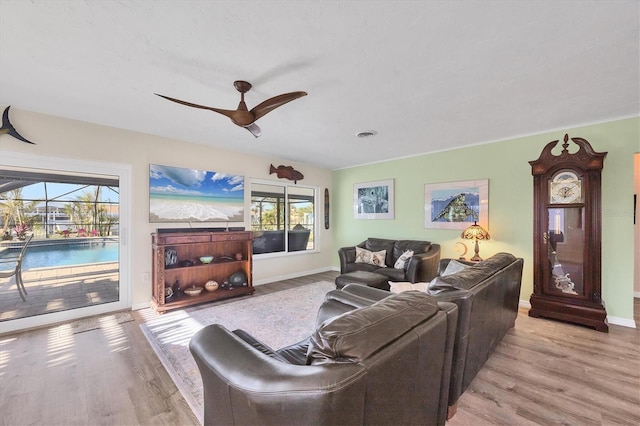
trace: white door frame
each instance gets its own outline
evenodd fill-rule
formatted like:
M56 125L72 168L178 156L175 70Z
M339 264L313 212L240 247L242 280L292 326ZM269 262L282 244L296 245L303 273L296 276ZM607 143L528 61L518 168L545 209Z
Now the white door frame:
M0 322L0 333L4 333L24 329L42 326L84 317L131 308L132 296L130 255L131 249L130 245L131 237L130 232L132 196L132 176L131 165L105 162L100 162L78 159L43 156L3 151L0 157L0 166L13 167L22 167L36 169L43 169L55 171L110 175L119 177L119 300L114 302L23 318L8 321Z

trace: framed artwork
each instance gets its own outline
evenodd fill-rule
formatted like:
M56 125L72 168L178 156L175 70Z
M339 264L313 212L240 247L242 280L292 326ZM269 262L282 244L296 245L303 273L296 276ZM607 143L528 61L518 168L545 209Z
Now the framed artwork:
M368 182L354 184L354 219L394 219L394 179Z
M244 222L244 176L224 173L151 164L149 170L149 223L206 222Z
M425 228L456 229L464 230L476 221L483 227L488 228L488 179L476 180L429 184L425 184Z

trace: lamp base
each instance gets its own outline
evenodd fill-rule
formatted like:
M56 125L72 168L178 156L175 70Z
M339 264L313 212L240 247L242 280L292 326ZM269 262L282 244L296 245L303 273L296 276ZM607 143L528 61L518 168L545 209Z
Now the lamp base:
M479 255L479 247L478 240L475 240L474 256L470 259L470 261L475 262L479 262L483 260Z

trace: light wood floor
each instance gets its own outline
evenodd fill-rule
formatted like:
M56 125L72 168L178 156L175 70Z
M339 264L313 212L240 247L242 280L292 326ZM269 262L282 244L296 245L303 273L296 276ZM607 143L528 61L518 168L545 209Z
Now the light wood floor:
M99 329L73 334L67 324L0 337L0 425L196 425L196 419L139 329L142 318L134 312L134 321L119 324L104 321ZM640 425L640 330L612 325L608 334L573 325L529 317L521 310L516 323L460 400L457 414L447 423L452 426L501 424L506 425L564 424L571 425ZM337 273L329 272L256 287L256 296L322 280L333 280ZM636 299L636 322L640 311L640 301Z

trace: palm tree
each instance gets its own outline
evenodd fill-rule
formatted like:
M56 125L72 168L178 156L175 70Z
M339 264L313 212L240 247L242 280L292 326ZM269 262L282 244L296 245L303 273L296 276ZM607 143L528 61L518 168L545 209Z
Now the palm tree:
M29 203L26 208L23 200L22 199L22 189L19 188L0 194L0 199L5 200L0 203L0 209L2 216L3 223L2 234L5 235L12 223L14 226L26 224L25 213L26 212L33 208L34 203Z
M111 226L118 221L117 217L109 216L108 211L100 201L102 186L96 186L90 191L86 191L81 195L76 197L75 201L70 203L65 206L65 210L76 227L84 229L91 234L95 232L102 236L109 235Z

